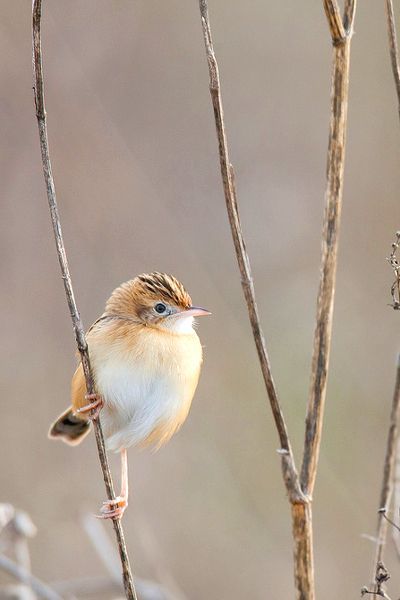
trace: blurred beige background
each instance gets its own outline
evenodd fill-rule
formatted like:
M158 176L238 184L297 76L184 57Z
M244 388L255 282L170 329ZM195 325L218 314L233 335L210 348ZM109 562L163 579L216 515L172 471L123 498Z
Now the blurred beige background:
M107 296L118 283L144 271L157 269L173 273L185 283L195 302L212 309L213 317L200 323L199 332L205 347L204 371L190 417L180 434L159 454L129 452L133 495L124 523L136 574L165 582L165 571L189 600L244 598L276 600L293 597L290 519L276 451L278 443L266 399L246 314L223 201L198 6L196 1L48 0L44 4L44 49L48 119L53 165L65 238L77 298L86 327L101 313ZM244 2L209 0L214 38L220 65L231 154L236 170L240 207L274 373L297 455L301 452L318 277L328 124L331 48L321 2ZM0 5L1 247L1 374L0 498L28 511L40 530L32 545L34 572L47 581L104 572L78 522L82 511L96 512L105 495L93 437L74 450L46 439L48 424L68 403L69 383L74 367L74 343L49 222L34 113L31 74L30 1L14 0ZM387 49L383 2L364 0L358 7L352 56L348 143L331 368L319 475L315 495L315 541L317 586L320 599L357 598L371 571L374 546L361 535L374 533L382 464L399 340L399 315L387 307L392 274L385 260L400 219L398 188L400 131ZM394 597L400 590L399 564L390 545L388 560Z

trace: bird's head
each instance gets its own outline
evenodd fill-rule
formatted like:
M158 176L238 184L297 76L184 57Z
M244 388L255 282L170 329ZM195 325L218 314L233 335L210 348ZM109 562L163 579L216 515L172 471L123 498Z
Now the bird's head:
M106 313L129 316L145 324L179 333L189 333L192 329L194 318L211 314L208 310L193 305L189 295L181 283L173 276L157 272L140 275L134 279L124 283L115 290L108 301L106 307Z

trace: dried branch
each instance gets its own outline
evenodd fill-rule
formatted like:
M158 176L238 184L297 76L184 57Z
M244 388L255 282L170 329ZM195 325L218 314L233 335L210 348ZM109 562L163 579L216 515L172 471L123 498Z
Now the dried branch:
M327 16L334 48L334 63L332 85L332 109L328 156L326 207L323 231L323 246L320 287L319 291L310 398L307 412L306 431L301 481L300 485L289 438L273 380L264 336L261 327L255 297L253 279L239 218L233 167L230 163L224 119L218 67L212 41L207 0L199 0L200 9L210 80L210 92L213 106L219 149L220 166L226 205L246 302L262 372L281 445L282 470L292 510L295 563L295 583L298 598L310 600L314 598L311 497L315 481L321 434L330 346L338 237L343 186L344 152L347 111L350 44L356 5L355 0L346 0L343 21L336 0L325 0L324 5Z
M386 0L385 4L386 10L388 30L389 46L392 70L395 83L397 96L399 117L400 117L400 69L398 48L396 30L394 12L393 4L392 0Z
M375 590L370 590L366 587L361 588L361 596L372 594L371 595L382 597L386 600L391 600L384 590L384 584L390 579L390 575L386 568L384 564L380 561L376 566L374 577L375 581Z
M394 487L394 469L399 433L400 403L400 354L398 357L395 386L393 396L390 418L390 424L387 439L386 450L384 464L383 477L379 504L380 508L378 514L377 539L376 553L374 564L374 572L376 571L378 563L382 562L383 558L387 532L387 522L390 521L387 516L387 512L389 511Z
M400 444L398 438L397 444L397 448L395 454L395 462L393 480L393 505L400 508ZM400 560L400 528L392 528L392 536L396 551L398 559Z
M400 309L400 263L398 262L397 253L400 243L400 230L396 234L396 241L392 243L392 251L390 255L387 259L393 270L394 271L395 279L391 287L392 305L393 309L398 310Z
M374 561L374 573L376 573L379 565L383 560L387 534L387 524L390 523L394 528L400 529L394 522L390 520L387 514L390 509L394 487L394 472L399 441L400 398L400 355L398 355L397 364L395 385L394 389L386 447L378 515L376 551ZM396 279L391 288L391 293L393 302L392 307L396 310L400 308L399 293L400 266L397 259L397 252L400 242L400 232L396 232L396 241L392 243L392 251L387 260L388 260L395 274Z
M381 509L377 512L382 514L384 518L396 531L400 532L400 526L397 524L387 516L386 509Z
M333 66L331 96L331 116L327 164L327 174L326 203L322 236L322 252L319 289L318 293L316 325L314 337L310 390L306 418L305 437L301 477L302 492L312 498L317 470L322 430L330 352L337 258L338 239L343 189L343 181L347 116L350 49L356 3L349 0L345 5L344 19L347 27L342 24L336 1L324 3L330 29L333 47ZM295 536L295 573L296 589L305 590L306 595L299 594L297 598L314 598L314 582L312 544L312 513L310 504L306 506L292 506L293 529L300 528L300 535Z
M353 28L355 15L356 5L356 0L345 0L344 8L343 23L346 34L346 36L351 36L353 33Z
M269 400L279 437L283 476L288 494L292 502L300 502L305 501L299 485L299 480L284 418L279 402L274 382L272 377L270 364L264 336L261 326L255 296L254 286L249 259L241 227L237 202L233 167L230 162L225 127L218 66L213 46L208 10L207 0L199 0L201 18L210 78L210 92L213 106L219 149L220 166L226 205L232 235L241 277L241 281L259 360Z
M317 305L317 313L312 364L310 392L307 411L305 441L301 477L301 485L304 493L312 495L315 482L321 437L329 362L337 259L338 240L342 200L348 97L348 86L351 34L353 27L352 22L348 22L348 33L339 40L334 36L335 31L332 27L332 13L327 9L327 5L338 4L324 2L331 31L333 46L333 67L331 97L331 117L327 164L326 206L323 225L321 269ZM355 3L348 3L353 5L346 14L354 19Z
M391 504L395 482L395 476L394 472L396 463L399 459L397 455L399 451L400 386L400 354L397 361L396 380L391 409L389 430L388 432L380 500L380 508L378 512L377 539L374 567L376 572L383 558L387 534L387 523L389 523L398 531L399 527L386 516ZM394 12L392 0L385 0L390 55L392 70L397 95L399 118L400 116L400 70L398 48ZM396 234L396 240L392 244L392 250L390 255L387 259L394 272L395 280L391 286L392 306L395 310L400 310L400 265L397 258L397 253L400 243L400 230ZM398 543L398 532L395 541L397 553L399 552ZM380 587L376 583L376 596Z
M324 7L331 33L331 36L334 43L342 42L345 38L346 34L337 0L324 0Z
M90 365L88 348L81 319L76 305L62 233L56 198L55 186L52 173L48 142L44 93L41 40L41 24L42 0L33 0L32 15L33 43L34 94L39 133L41 154L48 201L61 272L77 345L80 355L86 382L87 391L90 395L96 391ZM137 600L123 532L121 521L113 518L113 525L117 539L122 569L124 586L126 597L130 600ZM115 495L106 453L103 435L99 418L93 422L99 457L108 498L114 501Z
M29 586L39 597L45 600L62 600L61 596L47 585L34 576L27 570L20 566L4 555L0 555L0 569L8 573L25 585Z

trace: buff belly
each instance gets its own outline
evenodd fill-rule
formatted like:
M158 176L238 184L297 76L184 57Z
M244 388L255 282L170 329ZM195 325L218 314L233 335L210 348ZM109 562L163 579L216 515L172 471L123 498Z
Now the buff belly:
M109 361L96 375L96 386L104 401L104 407L101 413L101 420L108 450L117 451L135 445L141 446L151 444L157 447L166 442L181 425L186 418L191 404L192 397L184 380L179 372L174 375L170 370L166 369L151 373L145 365Z

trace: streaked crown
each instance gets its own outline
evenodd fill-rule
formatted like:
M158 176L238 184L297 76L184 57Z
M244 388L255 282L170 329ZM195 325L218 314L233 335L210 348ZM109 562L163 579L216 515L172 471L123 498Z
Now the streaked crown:
M174 277L165 273L155 272L147 274L142 274L133 279L122 284L114 290L106 305L106 314L130 315L139 317L141 319L146 320L150 309L152 309L157 302L162 302L169 306L175 307L179 310L186 310L191 306L192 302L188 293L180 282Z
M189 295L182 284L174 277L164 273L154 272L152 273L139 275L134 281L136 286L142 289L143 293L148 294L154 299L158 299L159 298L169 304L173 304L179 308L186 309L190 307L192 303L191 297Z

